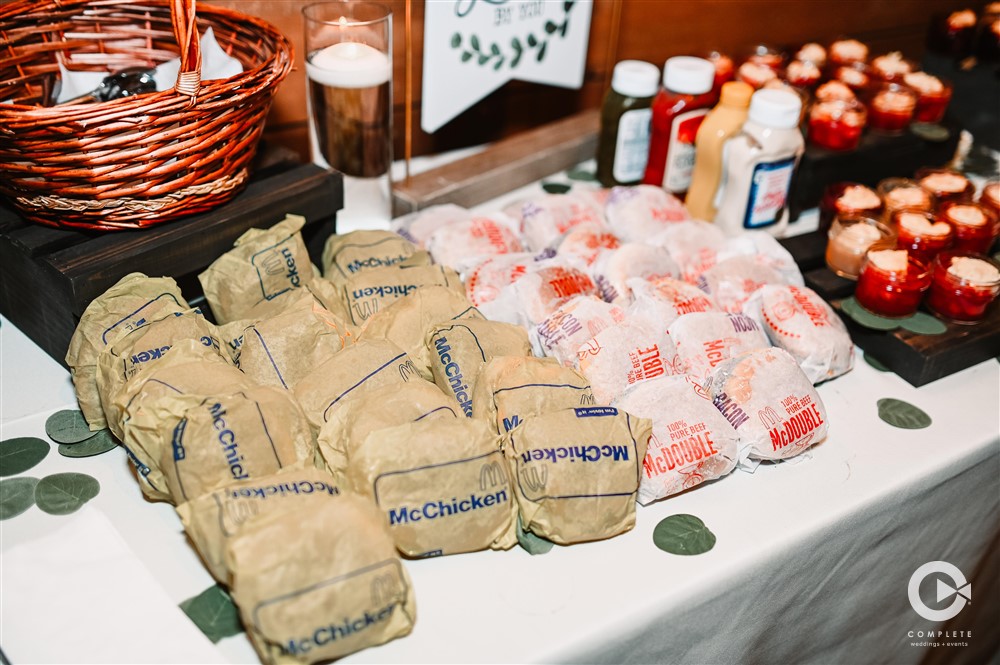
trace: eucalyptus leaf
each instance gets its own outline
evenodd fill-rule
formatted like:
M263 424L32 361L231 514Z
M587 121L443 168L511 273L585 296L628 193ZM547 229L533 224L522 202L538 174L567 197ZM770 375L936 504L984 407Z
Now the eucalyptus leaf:
M710 551L716 543L716 537L697 516L687 514L675 514L661 520L653 530L653 542L660 549L671 554L686 555L696 555Z
M877 370L881 372L891 372L892 370L880 361L869 354L870 353L865 352L863 356L864 360L872 367Z
M21 514L35 504L34 491L39 479L31 477L22 476L18 477L0 480L0 520L6 520Z
M538 43L537 39L534 34L530 33L529 34L526 39L527 42L530 47L535 47Z
M566 172L567 177L571 180L592 182L597 180L596 175L593 171L580 168L574 168Z
M63 444L58 447L59 454L66 457L75 458L91 457L102 454L114 449L118 447L118 441L107 428L98 432L92 437L80 443L69 445Z
M904 401L892 398L881 398L877 403L879 417L885 422L895 427L905 429L922 429L928 427L932 424L932 419L928 414L917 407Z
M859 324L870 329L886 331L893 330L900 326L902 320L896 319L890 319L875 315L862 308L853 296L842 301L841 308L850 318Z
M490 56L481 54L478 57L478 64L482 65L486 63L490 58Z
M463 52L461 56L461 60L462 62L466 62L471 59L473 53L466 51L464 52Z
M462 39L460 33L457 32L452 35L451 42L451 48L457 48L461 45Z
M15 475L31 469L46 457L50 449L49 443L37 437L18 437L0 442L0 477Z
M498 44L494 42L494 43L491 44L490 51L493 55L500 55L500 50Z
M549 19L544 25L544 29L546 33L550 34L554 33L557 29L557 25Z
M60 444L75 444L93 437L97 432L91 431L81 411L77 410L63 410L53 413L46 421L45 428L47 436L53 441Z
M196 596L183 601L178 605L191 620L214 644L222 639L243 632L243 627L240 621L238 611L228 593L218 584L207 589Z
M518 515L516 526L516 532L518 544L531 555L540 555L549 552L552 548L554 543L531 532L523 529L520 515Z
M911 124L909 129L912 133L925 140L933 142L941 142L946 141L950 138L951 134L947 128L939 124L916 122Z
M924 312L917 312L915 315L905 320L901 323L901 327L911 332L926 335L936 335L945 333L948 329L947 325L938 319Z
M536 59L538 62L542 62L545 56L546 51L547 47L547 42L543 42L540 47L537 53Z
M480 42L478 36L472 35L470 39L470 43L471 47L474 51L480 51Z
M571 190L571 186L563 183L543 182L542 187L545 192L552 194L565 194Z
M100 483L94 478L86 474L71 472L48 475L41 479L35 487L34 497L35 502L42 511L54 515L64 515L73 513L90 500L97 496L100 491Z

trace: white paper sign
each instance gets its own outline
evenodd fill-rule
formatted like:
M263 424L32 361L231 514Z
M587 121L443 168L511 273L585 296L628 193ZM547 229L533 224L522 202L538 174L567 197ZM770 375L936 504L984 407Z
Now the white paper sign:
M424 53L421 128L430 134L511 79L569 88L579 88L583 84L593 0L425 0Z

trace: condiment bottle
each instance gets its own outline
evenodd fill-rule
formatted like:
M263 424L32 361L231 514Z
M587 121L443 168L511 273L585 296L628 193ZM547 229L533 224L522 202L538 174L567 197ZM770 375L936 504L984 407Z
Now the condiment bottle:
M714 102L712 91L715 69L712 63L705 59L686 56L677 56L667 60L664 67L663 86L652 103L652 131L648 161L642 183L659 186L676 195L683 197L689 186L694 163L695 137L702 121Z
M794 171L804 150L804 139L798 127L801 109L800 96L785 90L764 89L754 93L751 99L748 117L740 133L725 143L723 154L723 178L716 196L717 213L714 221L727 233L733 234L746 230L764 229L775 235L780 234L788 224L787 201Z
M695 162L690 185L685 202L690 213L693 217L704 220L711 220L715 219L716 209L713 202L721 177L723 144L732 136L741 129L747 117L750 100L754 89L744 82L730 81L722 85L719 104L707 114L697 133L695 141Z
M604 99L601 114L601 126L597 156L597 178L604 187L639 184L643 176L649 151L652 97L658 92L660 74L658 68L650 63L634 60L625 60L616 64L613 73L611 86Z

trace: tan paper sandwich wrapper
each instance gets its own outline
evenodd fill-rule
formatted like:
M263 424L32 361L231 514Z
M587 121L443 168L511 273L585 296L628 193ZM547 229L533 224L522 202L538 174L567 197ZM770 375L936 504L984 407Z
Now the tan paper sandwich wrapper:
M319 450L328 468L338 482L342 482L354 453L372 432L416 421L457 418L462 414L458 405L434 384L427 381L413 379L406 383L386 385L357 395L345 400L342 406L334 411L329 421L323 424L318 437Z
M635 525L635 505L642 472L642 464L652 426L648 419L637 418L615 408L598 406L556 411L530 417L503 436L502 444L512 476L523 528L541 537L563 545L608 538L629 531Z
M516 543L516 506L497 435L482 421L459 418L420 421L372 432L352 455L346 478L353 489L372 498L389 521L390 531L399 550L409 557L427 557L490 549L507 549Z
M324 277L334 284L342 285L357 275L370 270L398 266L406 262L419 252L419 248L413 243L393 231L371 230L358 230L343 234L334 234L328 237L324 246L321 262ZM431 262L427 253L421 251L416 260L427 266Z
M361 326L365 321L397 299L408 296L421 287L437 285L448 287L464 295L464 287L457 273L450 268L439 265L424 265L409 267L392 267L369 270L352 277L344 286L345 300L348 306L351 323Z
M454 397L465 416L473 417L473 400L477 377L481 368L491 359L498 356L527 356L531 354L531 347L526 330L516 325L479 319L470 319L438 324L430 328L426 340L426 348L430 353L430 363L434 382L446 393Z
M595 402L589 381L574 369L561 366L555 360L524 356L499 356L492 359L483 366L478 376L473 399L473 417L487 420L499 434L513 429L530 416L572 407L593 406Z
M250 639L264 663L281 665L327 661L410 634L416 617L416 603L411 581L398 556L384 518L370 500L345 491L337 500L318 502L260 516L246 523L238 534L228 540L227 565L232 575L232 595Z
M284 512L304 506L313 506L338 498L342 492L329 473L313 468L299 469L283 469L276 474L234 482L190 501L179 504L176 509L187 533L212 576L221 583L228 585L230 581L225 554L229 540L237 534L247 522L261 515Z
M285 219L266 230L249 229L235 241L234 248L221 256L197 276L217 322L223 324L239 318L253 318L250 313L261 305L285 298L293 291L312 282L317 272L311 262L300 232L305 222L305 218L288 214Z
M99 430L107 425L96 381L98 354L120 336L168 313L187 310L188 306L174 280L168 277L152 278L140 273L129 273L87 306L71 339L65 360L70 370L80 408L91 430Z
M468 300L464 295L449 287L436 285L421 287L405 297L397 299L366 320L359 334L359 339L384 339L394 342L409 354L423 377L429 381L434 380L431 370L431 355L425 344L427 333L432 326L444 322L471 319L483 319L482 314Z

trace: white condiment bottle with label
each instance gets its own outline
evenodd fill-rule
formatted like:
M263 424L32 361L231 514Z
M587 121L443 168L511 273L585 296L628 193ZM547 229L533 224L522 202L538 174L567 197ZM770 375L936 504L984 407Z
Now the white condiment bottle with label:
M597 159L597 179L606 187L638 184L642 179L648 159L652 100L659 88L660 74L659 68L648 62L632 60L618 62L614 69L610 89L603 100Z
M752 95L747 121L738 135L726 142L723 152L723 173L715 202L717 213L714 221L726 233L735 234L748 230L764 230L779 237L788 225L788 200L793 175L804 150L804 140L799 127L801 99L792 92L772 89L762 89Z

